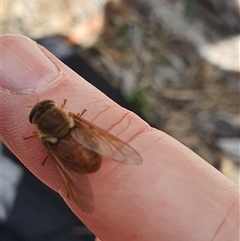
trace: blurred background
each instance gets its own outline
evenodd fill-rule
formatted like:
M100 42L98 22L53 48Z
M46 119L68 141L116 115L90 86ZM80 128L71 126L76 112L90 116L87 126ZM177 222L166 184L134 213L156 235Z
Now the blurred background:
M240 117L239 113L240 71L239 53L240 43L240 0L90 0L60 0L56 1L40 0L9 0L2 2L2 34L12 33L26 35L42 44L78 73L121 105L134 111L153 126L169 134L187 146L220 171L239 185L239 159ZM8 220L9 212L3 220ZM31 240L45 240L40 238ZM62 240L60 239L46 239L50 240Z

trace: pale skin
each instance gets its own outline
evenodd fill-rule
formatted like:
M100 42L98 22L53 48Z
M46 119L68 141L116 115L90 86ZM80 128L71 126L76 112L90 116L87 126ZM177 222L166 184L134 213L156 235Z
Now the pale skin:
M29 170L48 186L60 193L73 212L80 218L101 241L144 240L185 241L224 241L228 240L235 241L239 240L239 187L215 169L190 150L163 132L152 128L132 112L122 108L88 83L58 60L45 49L25 37L19 36L3 36L0 41L3 61L1 80L1 122L1 139ZM64 108L75 113L81 113L84 109L88 109L82 117L116 136L133 147L142 157L143 163L137 166L124 164L104 159L102 166L97 173L87 175L94 194L94 212L90 214L82 211L73 201L68 199L65 187L50 157L42 167L41 163L46 156L39 138L33 138L28 142L23 140L23 136L29 136L36 128L28 122L28 117L30 110L27 106L36 104L38 100L53 99L60 107L64 98L68 100ZM28 70L23 69L30 64Z

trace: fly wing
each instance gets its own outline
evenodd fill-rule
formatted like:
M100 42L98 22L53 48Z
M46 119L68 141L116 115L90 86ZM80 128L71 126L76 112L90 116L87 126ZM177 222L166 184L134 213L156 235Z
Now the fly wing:
M91 150L103 156L113 159L113 160L129 164L141 164L142 162L141 156L130 146L116 137L106 131L87 121L82 119L75 115L74 114L74 119L77 126L71 130L70 134L78 143L86 148Z
M69 169L63 164L62 157L64 160L64 156L61 156L60 160L58 151L62 149L58 148L51 148L53 147L49 148L48 147L49 153L54 159L54 162L53 162L56 166L59 173L64 183L67 190L67 195L69 199L73 199L76 203L83 211L88 213L92 213L94 209L92 203L94 198L93 196L92 189L88 180L88 178L86 174L79 174L75 177L73 172ZM64 153L67 155L68 157L68 153ZM69 154L71 154L70 151Z

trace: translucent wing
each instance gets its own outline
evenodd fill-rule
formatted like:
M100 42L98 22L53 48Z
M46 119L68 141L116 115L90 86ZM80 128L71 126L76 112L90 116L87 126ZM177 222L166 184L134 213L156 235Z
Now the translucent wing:
M130 146L116 137L106 131L87 121L80 118L77 115L73 114L76 125L76 127L71 130L70 134L78 143L86 148L95 152L101 155L115 160L121 162L131 164L141 164L142 162L141 156Z
M48 151L49 149L49 154L53 157L55 161L54 162L67 190L67 195L69 199L73 199L76 203L83 211L88 213L92 213L94 209L92 203L94 198L93 196L91 187L86 174L78 174L75 178L74 176L74 172L66 166L64 161L68 161L65 163L69 163L69 160L65 158L71 156L72 151L73 150L64 148L66 149L65 155L63 155L61 147L53 146L49 147L47 146ZM80 163L79 160L78 163Z

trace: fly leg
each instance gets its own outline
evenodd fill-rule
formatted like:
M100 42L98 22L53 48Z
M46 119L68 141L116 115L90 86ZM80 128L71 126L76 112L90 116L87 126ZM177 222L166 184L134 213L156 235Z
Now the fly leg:
M43 161L41 165L44 166L46 161L47 161L47 160L49 156L48 154ZM44 150L45 150L45 149L44 148Z
M77 116L80 117L88 110L86 109L82 109L84 110L80 113L77 113Z
M62 103L61 108L64 108L68 99L63 99L63 105Z

